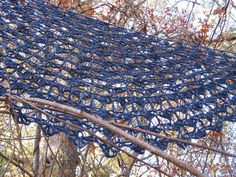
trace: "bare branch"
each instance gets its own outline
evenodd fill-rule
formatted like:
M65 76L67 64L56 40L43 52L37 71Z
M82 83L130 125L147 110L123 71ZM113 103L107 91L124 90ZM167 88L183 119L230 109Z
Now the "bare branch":
M154 146L150 145L150 144L131 135L119 128L98 117L96 117L92 115L77 109L61 104L42 99L36 98L22 98L17 96L13 96L9 94L5 95L17 101L20 101L27 104L31 104L31 102L39 104L47 105L51 107L56 107L61 109L61 112L65 113L69 113L75 115L80 118L82 117L102 127L107 129L116 134L141 147L146 150L150 151L152 153L161 157L174 164L180 168L189 172L193 175L197 176L198 177L206 177L206 176L197 170L197 169L190 165L164 152L158 148ZM39 109L35 106L30 105L35 109L37 110Z
M208 146L202 145L196 143L190 142L186 140L181 139L167 136L161 135L157 133L142 129L138 128L130 127L125 125L119 124L113 122L111 123L119 127L128 129L138 131L146 134L150 134L158 137L163 139L167 139L172 140L178 142L179 142L190 145L200 148L206 149L216 152L220 153L224 155L232 157L236 157L236 155L234 154L229 153L218 149L213 148Z
M33 175L28 171L20 165L13 160L9 158L1 152L0 151L0 156L7 160L12 164L19 168L20 169L25 173L31 177L33 177Z

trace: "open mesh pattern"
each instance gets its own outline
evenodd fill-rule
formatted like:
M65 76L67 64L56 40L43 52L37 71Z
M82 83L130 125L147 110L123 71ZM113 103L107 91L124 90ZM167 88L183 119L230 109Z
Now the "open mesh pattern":
M28 97L37 97L68 105L100 117L105 120L123 123L132 127L137 127L170 136L189 140L204 137L208 130L221 131L223 121L236 121L236 56L222 51L216 51L196 45L188 46L136 32L131 32L125 29L118 27L68 11L64 10L40 0L27 1L24 6L3 0L0 3L0 95L7 93ZM41 117L26 104L13 103L18 123L28 124L35 122L39 124L46 135L50 136L61 131L65 132L76 144L79 149L92 142L97 142L107 156L115 155L117 151L89 134L62 124L45 115ZM45 110L49 113L61 119L66 120L90 130L95 131L120 147L128 147L139 153L144 152L139 147L90 122L55 111ZM159 139L150 135L143 135L144 140L162 149L166 148L170 140ZM132 131L127 132L138 137L138 132Z

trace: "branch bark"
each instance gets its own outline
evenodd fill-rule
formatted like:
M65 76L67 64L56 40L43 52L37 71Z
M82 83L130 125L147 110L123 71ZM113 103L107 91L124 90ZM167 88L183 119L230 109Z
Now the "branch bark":
M37 177L38 177L39 173L39 166L40 152L40 148L39 146L41 138L41 130L39 125L37 125L36 128L36 133L34 143L33 159L33 166L34 176ZM41 115L40 113L39 115Z

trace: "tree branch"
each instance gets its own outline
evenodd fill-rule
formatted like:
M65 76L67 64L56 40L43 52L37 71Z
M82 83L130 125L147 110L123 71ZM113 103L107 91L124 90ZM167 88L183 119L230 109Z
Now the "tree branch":
M220 153L224 155L232 157L236 157L236 155L234 154L229 153L218 149L216 149L212 147L207 146L198 144L196 143L190 142L186 140L181 139L167 136L161 135L157 133L150 131L139 128L130 127L126 125L116 123L112 122L113 125L123 128L132 130L144 133L144 134L148 134L156 136L163 139L167 139L182 143L194 146L200 148L206 149L216 152Z
M47 105L51 107L55 107L61 109L61 112L65 113L69 113L75 115L80 118L84 118L102 127L107 129L116 134L137 145L144 149L149 151L154 154L161 157L174 164L180 168L187 171L193 175L197 176L198 177L206 177L205 175L200 172L195 168L187 163L183 162L180 160L164 152L158 148L154 146L150 145L150 144L131 135L119 128L98 117L94 116L90 114L74 108L61 104L50 101L44 99L36 98L22 98L17 96L13 96L9 94L5 94L7 96L14 100L24 102L22 103L30 104L31 102L39 104ZM38 109L35 105L34 107L31 105L34 109Z

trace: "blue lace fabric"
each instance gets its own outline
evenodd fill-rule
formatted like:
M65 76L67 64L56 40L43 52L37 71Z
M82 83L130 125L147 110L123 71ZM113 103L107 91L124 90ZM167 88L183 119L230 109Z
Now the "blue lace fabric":
M146 35L139 32L133 32L95 19L80 15L70 11L61 9L42 0L26 1L23 6L14 1L2 0L0 4L0 96L8 93L25 97L36 97L67 105L84 111L105 120L124 124L133 127L141 128L168 136L176 137L187 140L202 138L211 130L220 132L224 121L236 122L236 54L206 48L195 44L187 45L180 42L176 43L150 35ZM120 151L102 142L95 137L80 129L76 129L55 120L50 116L41 116L29 105L17 102L12 102L17 122L24 124L36 123L40 125L45 135L50 136L62 131L76 144L79 149L92 142L98 143L107 157L112 157ZM136 145L85 119L79 119L73 116L45 108L44 110L52 115L96 133L120 147L127 147L141 154L145 151ZM166 149L171 140L161 139L155 136L145 134L142 139L161 149ZM131 130L124 130L128 133L138 137L138 132ZM184 148L185 144L178 144Z

